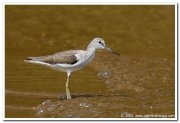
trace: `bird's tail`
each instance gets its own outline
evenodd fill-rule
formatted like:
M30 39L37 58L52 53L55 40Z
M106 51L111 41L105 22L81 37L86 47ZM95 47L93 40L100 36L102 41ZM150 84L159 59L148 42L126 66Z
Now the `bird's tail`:
M37 61L37 57L28 57L23 61L28 62L30 62Z
M42 58L40 57L28 57L23 61L25 62L35 64L43 65L49 67L49 64L42 61L41 62Z

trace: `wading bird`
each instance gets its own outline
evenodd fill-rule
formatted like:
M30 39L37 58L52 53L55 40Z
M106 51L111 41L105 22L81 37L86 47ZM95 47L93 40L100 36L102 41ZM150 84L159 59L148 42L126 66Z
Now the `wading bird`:
M105 45L105 41L101 38L94 38L89 44L86 50L71 50L57 53L50 55L35 57L27 57L26 60L23 60L26 62L43 65L44 66L60 71L65 72L67 73L66 90L67 99L71 99L71 97L70 92L68 87L69 81L70 76L72 72L79 70L86 66L86 65L92 61L95 55L96 50L99 49L105 49L108 51L117 55L119 55L119 54L113 51Z

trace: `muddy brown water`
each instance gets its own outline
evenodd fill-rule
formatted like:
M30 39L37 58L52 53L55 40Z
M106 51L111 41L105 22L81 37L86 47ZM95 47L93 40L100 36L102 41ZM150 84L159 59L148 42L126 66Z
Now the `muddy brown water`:
M130 5L108 6L85 6L87 5L77 6L73 5L69 6L62 5L50 6L30 6L6 5L5 10L5 118L27 118L50 117L70 118L73 117L82 118L86 117L109 118L134 117L150 117L154 115L174 117L175 113L175 58L175 37L174 25L175 7L172 5L134 6ZM120 53L120 58L104 51L98 51L95 58L92 63L82 70L73 73L70 82L70 90L72 94L72 99L67 101L64 97L65 89L66 74L61 72L55 71L44 67L23 62L27 56L34 56L45 55L65 50L74 49L85 49L90 40L97 36L104 38L108 46Z

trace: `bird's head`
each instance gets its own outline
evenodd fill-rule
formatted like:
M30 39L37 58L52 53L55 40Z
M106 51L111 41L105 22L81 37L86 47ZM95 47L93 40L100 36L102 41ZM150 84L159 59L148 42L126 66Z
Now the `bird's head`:
M119 54L110 49L110 48L106 46L105 41L101 38L97 37L93 39L88 46L88 48L102 49L106 49L108 51L117 55L119 55Z
M106 47L105 42L102 38L97 38L99 37L95 38L90 42L89 46L97 49L104 49Z

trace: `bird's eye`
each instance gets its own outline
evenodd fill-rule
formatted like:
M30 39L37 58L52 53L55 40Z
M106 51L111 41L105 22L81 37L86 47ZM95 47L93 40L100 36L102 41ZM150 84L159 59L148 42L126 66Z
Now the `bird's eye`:
M102 42L101 41L97 42L101 44Z

